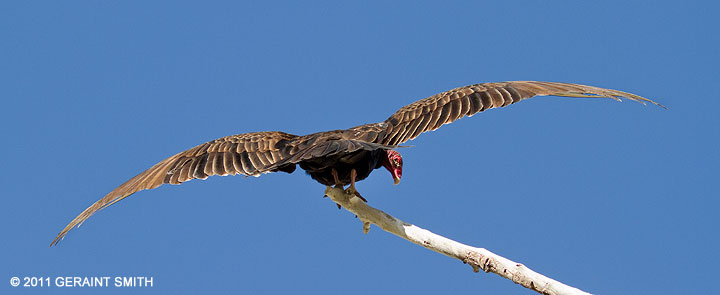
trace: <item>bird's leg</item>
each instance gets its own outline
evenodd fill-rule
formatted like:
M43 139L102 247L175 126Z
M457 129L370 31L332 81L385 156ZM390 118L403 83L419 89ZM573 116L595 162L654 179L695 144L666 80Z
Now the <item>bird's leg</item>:
M339 177L337 172L335 168L332 168L331 170L331 174L333 175L336 189L337 188L343 188L343 186L339 180ZM340 209L343 207L341 205L336 203L336 204L339 210Z
M361 199L365 202L367 202L367 200L363 197L360 194L356 189L355 186L355 180L357 176L357 172L354 168L351 171L351 183L349 187L345 190L345 193L350 195L354 195Z
M337 170L334 168L332 168L331 171L331 173L334 179L336 189L337 188L343 188L343 186L340 181L339 178Z

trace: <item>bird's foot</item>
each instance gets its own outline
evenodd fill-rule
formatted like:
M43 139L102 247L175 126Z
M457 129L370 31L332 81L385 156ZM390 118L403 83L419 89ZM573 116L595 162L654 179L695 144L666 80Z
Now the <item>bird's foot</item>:
M367 200L363 197L360 194L356 189L355 186L355 181L357 176L357 172L354 168L351 171L351 182L349 187L345 190L345 194L350 195L355 195L366 203L367 203Z
M360 195L360 193L356 190L354 186L350 185L352 186L348 187L345 191L345 194L352 195L353 195L359 198L365 202L367 203L367 199L366 199Z

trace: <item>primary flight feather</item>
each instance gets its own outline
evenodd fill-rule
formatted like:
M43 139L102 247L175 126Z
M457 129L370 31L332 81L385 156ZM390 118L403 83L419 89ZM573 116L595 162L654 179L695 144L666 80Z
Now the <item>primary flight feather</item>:
M458 88L434 95L403 107L383 122L363 125L344 130L335 130L300 136L276 131L247 133L220 138L186 150L160 162L122 184L82 212L65 227L50 244L55 245L73 228L81 224L96 212L141 190L152 189L166 183L179 184L192 179L203 179L213 175L231 175L240 174L248 176L280 171L292 173L298 165L319 183L329 186L349 186L347 191L362 198L355 188L355 182L365 179L374 169L385 167L391 174L396 185L402 177L402 157L394 148L407 141L415 138L424 132L431 131L466 116L470 116L488 109L502 107L536 96L599 97L611 98L620 101L620 97L644 103L648 102L662 106L654 101L626 92L577 84L529 81L506 82L477 84Z

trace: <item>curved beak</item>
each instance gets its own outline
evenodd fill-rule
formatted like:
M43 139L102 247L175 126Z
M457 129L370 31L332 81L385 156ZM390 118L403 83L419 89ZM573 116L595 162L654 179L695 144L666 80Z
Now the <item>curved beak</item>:
M401 179L399 178L393 178L394 180L394 185L398 185L400 183Z

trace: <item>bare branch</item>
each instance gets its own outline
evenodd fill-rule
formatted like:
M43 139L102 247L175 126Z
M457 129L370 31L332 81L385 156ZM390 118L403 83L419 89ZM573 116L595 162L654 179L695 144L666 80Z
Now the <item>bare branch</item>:
M497 274L527 288L543 294L553 295L558 294L590 294L581 290L564 284L533 271L521 264L497 255L483 248L472 247L452 240L400 220L382 211L369 206L359 198L347 194L340 188L328 187L325 192L332 200L357 216L363 223L363 232L367 233L371 223L376 225L386 231L431 250L459 260L471 266L475 272L483 271Z

